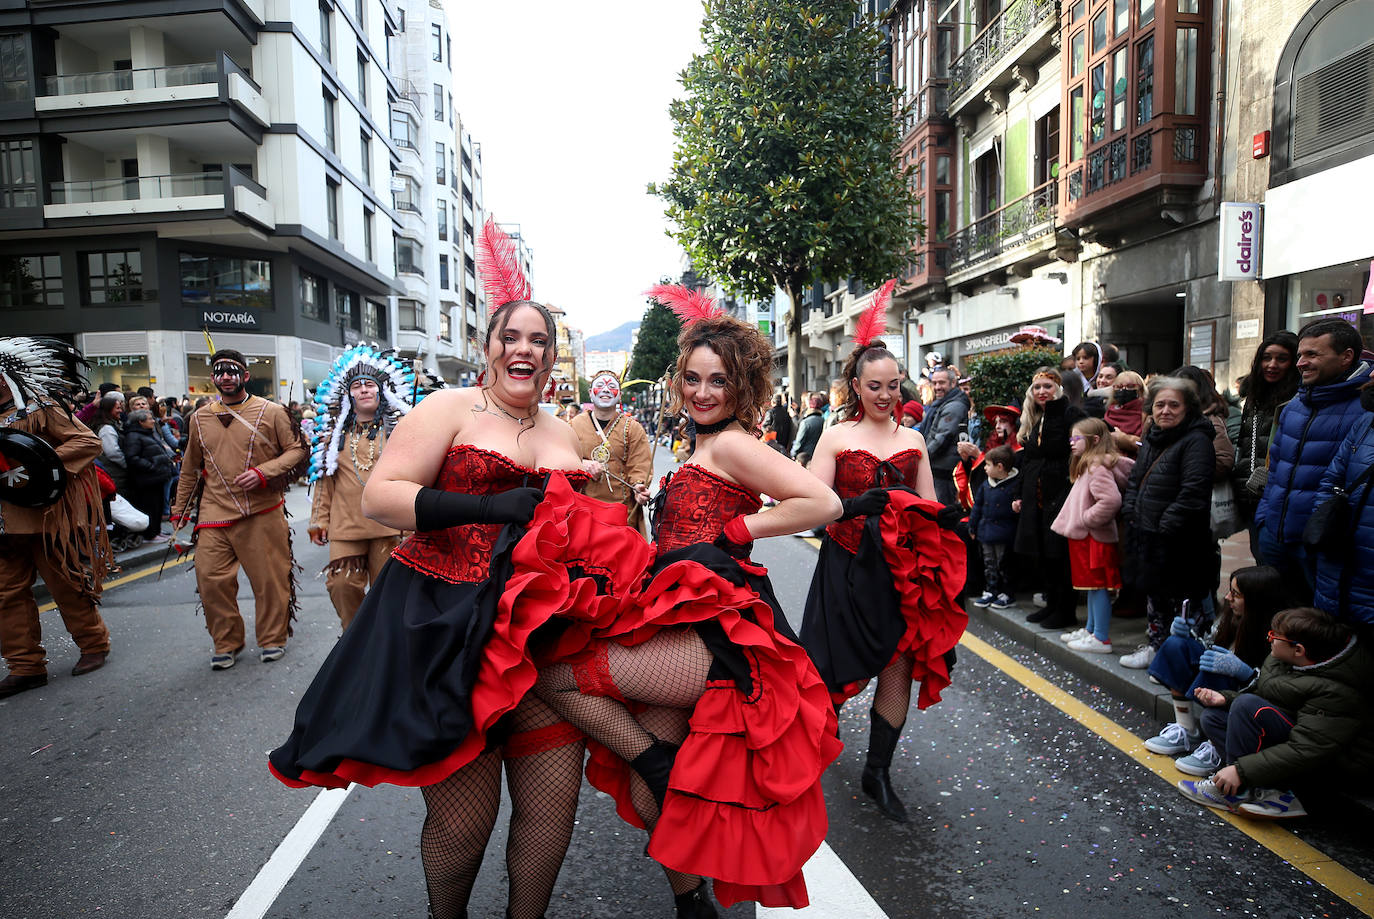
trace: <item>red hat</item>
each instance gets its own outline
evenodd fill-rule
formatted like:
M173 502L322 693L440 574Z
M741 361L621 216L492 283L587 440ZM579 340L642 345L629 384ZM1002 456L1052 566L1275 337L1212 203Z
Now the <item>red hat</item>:
M914 418L918 424L923 420L924 406L918 401L912 400L904 403L902 407L902 414L909 415Z
M1018 420L1021 413L1020 408L1014 405L992 405L985 408L984 411L985 418L990 422L994 422L997 416L1004 416L1014 421Z

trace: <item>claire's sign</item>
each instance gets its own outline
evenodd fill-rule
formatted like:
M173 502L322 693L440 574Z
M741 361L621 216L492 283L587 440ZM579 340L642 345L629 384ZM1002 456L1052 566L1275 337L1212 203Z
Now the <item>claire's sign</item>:
M1220 231L1218 276L1221 281L1259 280L1261 276L1260 269L1263 205L1256 203L1223 202L1219 221Z

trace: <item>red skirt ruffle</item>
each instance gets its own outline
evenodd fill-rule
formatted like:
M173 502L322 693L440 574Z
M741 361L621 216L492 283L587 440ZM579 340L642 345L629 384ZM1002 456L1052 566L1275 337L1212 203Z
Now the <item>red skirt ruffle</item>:
M1075 590L1107 589L1118 589L1122 588L1120 551L1118 543L1104 543L1091 537L1068 540L1072 584Z

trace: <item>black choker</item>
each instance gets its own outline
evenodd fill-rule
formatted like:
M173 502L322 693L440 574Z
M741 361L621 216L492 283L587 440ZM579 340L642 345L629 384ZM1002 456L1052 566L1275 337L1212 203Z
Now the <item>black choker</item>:
M707 424L694 423L696 436L712 435L718 433L736 422L736 418L730 417L718 422Z

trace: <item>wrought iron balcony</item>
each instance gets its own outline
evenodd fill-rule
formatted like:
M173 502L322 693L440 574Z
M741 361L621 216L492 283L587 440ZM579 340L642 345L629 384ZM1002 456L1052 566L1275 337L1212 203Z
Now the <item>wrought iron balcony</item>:
M1043 23L1054 20L1057 10L1056 0L1016 0L980 33L952 64L948 98L953 99L965 92L983 75L996 65L1026 36Z
M1038 187L1026 195L994 211L949 236L949 267L951 271L957 271L994 257L1023 244L1053 232L1058 201L1057 182L1053 180Z

